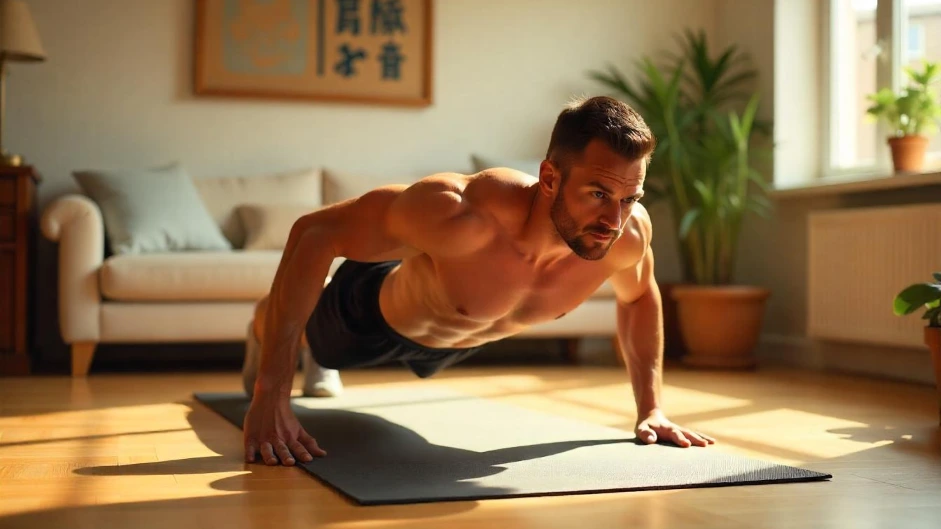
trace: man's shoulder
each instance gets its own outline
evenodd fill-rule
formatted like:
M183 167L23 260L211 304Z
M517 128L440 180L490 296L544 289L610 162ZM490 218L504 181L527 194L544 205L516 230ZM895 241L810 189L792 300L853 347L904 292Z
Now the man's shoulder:
M652 236L652 223L648 211L640 203L636 203L632 208L631 214L626 221L623 234L612 249L611 255L615 271L633 267L641 263L650 251L650 247Z

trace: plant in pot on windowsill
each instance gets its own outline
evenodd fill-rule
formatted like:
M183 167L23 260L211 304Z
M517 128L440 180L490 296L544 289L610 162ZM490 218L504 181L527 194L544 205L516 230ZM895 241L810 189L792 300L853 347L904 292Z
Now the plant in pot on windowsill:
M899 316L908 315L924 307L925 311L922 317L927 322L924 328L924 341L931 353L938 396L939 414L939 425L941 425L941 272L937 272L932 275L937 282L931 283L916 283L905 288L896 296L893 306L894 313Z
M768 124L756 120L759 99L742 85L756 77L755 70L740 68L745 58L731 45L715 58L710 56L704 34L687 31L682 54L661 69L648 57L639 62L640 78L636 88L611 66L608 72L590 72L592 78L616 90L642 115L659 141L648 170L647 194L656 200L667 199L673 216L683 268L683 283L672 286L669 295L676 301L678 322L685 349L684 364L707 367L752 367L769 290L733 282L740 230L748 213L768 214L771 205L761 193L768 188L753 164L755 157L768 152L753 150L752 141L755 131L768 131Z
M883 119L891 131L887 141L890 146L894 170L898 172L916 172L924 169L925 155L930 136L937 132L937 121L941 114L941 100L932 85L940 79L941 73L937 63L925 62L921 71L906 66L905 71L911 82L897 94L887 87L867 97L873 104L866 110L868 115L877 119Z

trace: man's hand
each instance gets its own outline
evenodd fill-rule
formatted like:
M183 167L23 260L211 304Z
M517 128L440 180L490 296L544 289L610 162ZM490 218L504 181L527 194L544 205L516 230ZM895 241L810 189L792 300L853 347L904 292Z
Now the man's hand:
M268 465L277 465L279 462L287 466L292 466L295 461L308 462L315 456L325 456L326 452L319 447L315 439L304 430L291 409L289 399L277 396L270 396L256 393L245 418L243 426L245 455L245 462L252 463L256 461L256 455L260 453L262 461Z
M670 441L684 448L694 445L699 446L705 446L715 443L715 439L703 434L677 425L668 420L661 411L655 410L645 416L639 416L635 431L639 439L648 444L653 444L659 440Z

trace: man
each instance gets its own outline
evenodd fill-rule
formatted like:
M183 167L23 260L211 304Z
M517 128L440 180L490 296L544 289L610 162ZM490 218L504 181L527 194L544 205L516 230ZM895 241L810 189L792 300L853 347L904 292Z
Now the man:
M410 185L389 185L300 218L293 227L268 297L259 303L249 333L245 385L253 399L244 421L245 461L289 465L327 454L293 414L289 402L299 349L305 360L304 394L334 395L341 389L337 369L398 361L423 379L474 354L482 345L516 334L531 325L563 316L590 296L606 280L610 280L617 297L618 338L629 370L638 414L635 432L643 442L669 441L683 447L712 445L714 439L674 424L665 417L660 402L662 367L662 313L650 244L652 231L647 211L638 203L655 140L642 118L627 105L603 96L572 104L559 114L538 177L507 169L492 169L473 175L435 174ZM346 259L325 287L329 267L338 256Z

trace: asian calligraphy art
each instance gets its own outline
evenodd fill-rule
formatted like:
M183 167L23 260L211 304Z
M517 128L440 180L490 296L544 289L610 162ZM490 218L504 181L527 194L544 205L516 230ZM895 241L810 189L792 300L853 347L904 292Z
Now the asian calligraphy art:
M196 0L195 90L198 95L324 100L420 106L431 104L432 38L431 34L432 0Z

